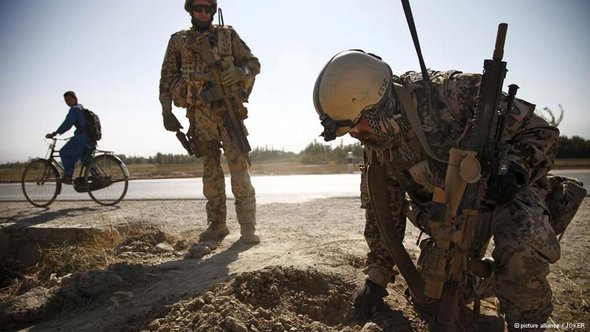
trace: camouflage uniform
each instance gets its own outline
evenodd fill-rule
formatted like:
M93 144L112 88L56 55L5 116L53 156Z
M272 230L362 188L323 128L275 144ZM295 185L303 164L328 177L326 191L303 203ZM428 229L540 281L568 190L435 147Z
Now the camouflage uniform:
M560 245L549 222L548 211L544 201L546 193L546 175L553 165L559 134L558 130L533 113L535 106L517 98L514 110L509 114L504 139L511 143L508 158L526 170L529 186L523 186L512 201L496 205L491 218L495 223L493 256L498 268L494 291L499 300L509 327L516 323L541 323L546 321L552 310L550 286L546 278L549 271L549 265L560 258ZM403 238L406 217L417 225L426 225L434 185L445 175L426 154L410 125L402 116L398 121L401 128L398 144L391 148L365 146L365 163L378 162L385 166L388 180L387 186L391 197L390 204L393 221ZM464 133L476 102L481 75L463 73L456 71L429 72L434 88L432 113L429 107L429 100L420 73L409 72L399 77L394 77L394 81L410 89L416 98L419 114L422 119L425 133L433 149L442 159L446 159L450 148L456 146ZM361 186L362 205L366 210L365 237L370 250L367 256L365 270L368 279L383 286L393 279L393 261L381 241L368 194L366 175L363 171Z
M206 211L209 224L225 224L227 211L224 174L221 165L220 157L222 148L227 159L231 177L231 185L235 200L237 219L242 226L255 224L255 212L256 208L255 191L251 183L249 173L250 160L247 153L241 152L236 142L231 137L224 125L224 108L211 104L205 104L200 97L210 76L211 69L215 64L230 62L237 67L246 69L246 82L241 85L243 101L247 101L247 96L252 86L254 78L260 71L259 61L231 27L213 25L203 32L195 28L180 31L172 35L168 45L162 67L160 85L160 100L163 107L171 107L172 101L178 107L187 108L186 115L190 123L189 136L193 137L198 151L203 158L203 192L207 200ZM243 120L248 115L241 114Z

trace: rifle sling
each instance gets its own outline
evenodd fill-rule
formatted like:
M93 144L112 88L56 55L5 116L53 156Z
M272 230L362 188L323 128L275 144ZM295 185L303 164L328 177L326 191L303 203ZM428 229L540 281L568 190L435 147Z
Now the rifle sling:
M424 280L403 245L402 240L392 222L392 217L389 202L390 196L387 189L387 181L384 167L378 161L375 156L369 165L367 170L369 193L371 204L371 208L373 212L385 246L407 283L412 293L414 300L419 303L424 301Z
M436 155L431 149L423 129L421 121L418 115L417 106L412 97L409 90L405 87L401 85L393 83L399 96L408 121L416 134L417 137L426 153L433 159L439 162L446 164L447 162Z

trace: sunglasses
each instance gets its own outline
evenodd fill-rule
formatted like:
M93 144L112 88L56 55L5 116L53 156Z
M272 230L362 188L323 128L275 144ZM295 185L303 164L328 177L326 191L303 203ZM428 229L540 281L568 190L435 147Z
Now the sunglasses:
M198 4L194 4L191 9L195 12L204 12L208 14L213 12L214 9L213 6L207 5Z

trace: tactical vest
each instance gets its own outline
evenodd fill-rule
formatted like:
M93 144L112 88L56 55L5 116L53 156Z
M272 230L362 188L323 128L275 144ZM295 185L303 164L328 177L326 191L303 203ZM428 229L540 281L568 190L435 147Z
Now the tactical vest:
M188 108L196 106L201 107L206 106L201 99L201 94L207 82L211 80L210 73L211 69L226 62L235 63L232 48L233 43L232 36L232 28L229 26L220 26L214 25L211 29L205 32L199 32L195 30L184 30L178 33L182 41L181 56L181 83L172 93L174 104L178 107ZM242 84L241 89L248 92L244 101L246 101L254 82L253 77Z

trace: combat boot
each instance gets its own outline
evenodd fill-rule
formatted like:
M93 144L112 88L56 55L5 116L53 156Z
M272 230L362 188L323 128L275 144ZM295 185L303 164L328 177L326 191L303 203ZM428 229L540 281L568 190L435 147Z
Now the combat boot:
M240 240L245 243L250 244L256 244L260 243L260 238L259 236L255 234L255 225L253 224L242 224L241 227L241 236Z
M222 239L229 234L229 230L225 222L221 223L211 223L206 230L199 235L199 242L206 241L217 241Z

